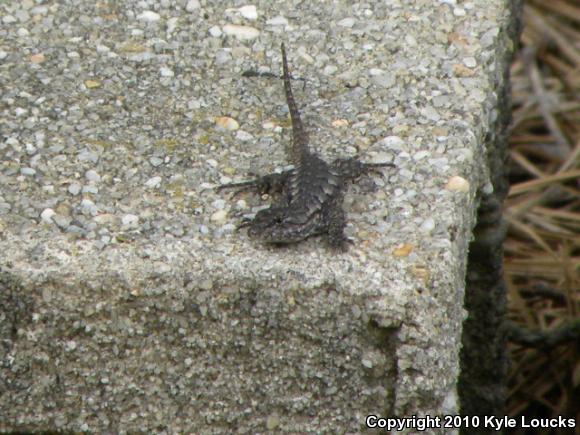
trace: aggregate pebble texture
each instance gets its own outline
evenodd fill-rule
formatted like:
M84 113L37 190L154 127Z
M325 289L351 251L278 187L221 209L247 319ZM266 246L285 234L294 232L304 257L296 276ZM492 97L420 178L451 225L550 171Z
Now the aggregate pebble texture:
M509 44L503 31L512 18L502 0L315 2L305 11L300 1L215 2L202 0L109 2L24 0L0 2L0 380L0 431L55 430L102 433L171 433L364 432L365 415L394 416L456 414L456 386L466 253L479 192L490 190L485 156L486 133L493 130L498 113L495 104ZM244 70L281 74L279 43L286 42L296 97L314 149L327 159L358 154L362 160L397 164L350 187L344 203L349 222L345 233L355 241L347 253L333 254L318 237L286 248L271 248L249 238L235 227L270 201L249 193L237 196L213 190L216 185L286 167L285 147L292 139L281 81L271 77L242 78Z

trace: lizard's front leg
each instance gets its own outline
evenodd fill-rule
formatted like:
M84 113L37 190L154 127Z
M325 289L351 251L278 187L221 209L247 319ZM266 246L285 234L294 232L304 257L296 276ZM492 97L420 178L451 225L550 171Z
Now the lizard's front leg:
M382 175L378 168L387 167L395 167L395 165L391 163L364 163L355 158L341 158L334 161L333 165L345 179L353 180L358 178L363 175L373 172Z
M242 182L224 184L217 187L216 190L220 191L224 189L233 188L239 188L232 196L236 196L243 191L250 189L255 189L257 193L261 195L266 194L270 195L275 194L281 194L284 192L292 171L292 169L281 173L272 173L255 179Z

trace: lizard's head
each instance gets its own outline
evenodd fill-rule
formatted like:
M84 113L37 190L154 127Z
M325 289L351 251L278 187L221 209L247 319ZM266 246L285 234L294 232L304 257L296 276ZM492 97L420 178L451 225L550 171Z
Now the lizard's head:
M248 226L248 235L252 238L260 239L269 244L285 244L297 242L305 238L305 233L299 229L304 225L293 222L292 217L287 215L287 209L274 207L260 210L252 221Z

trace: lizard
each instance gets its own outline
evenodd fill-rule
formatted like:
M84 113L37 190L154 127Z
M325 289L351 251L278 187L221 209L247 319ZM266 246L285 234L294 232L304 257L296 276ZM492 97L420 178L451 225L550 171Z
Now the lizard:
M248 235L252 238L260 239L267 244L278 245L285 245L299 242L311 236L325 234L329 245L332 249L345 251L351 240L344 235L346 220L342 205L347 182L355 179L379 167L394 166L389 163L364 163L355 158L340 158L329 164L310 149L308 134L304 127L292 90L285 46L282 42L281 47L284 90L291 120L292 134L292 142L289 153L289 159L294 168L284 172L269 174L246 182L224 184L218 187L219 190L232 187L244 189L253 188L260 194L277 195L278 199L268 208L258 211L253 219L245 219L237 228L248 227Z

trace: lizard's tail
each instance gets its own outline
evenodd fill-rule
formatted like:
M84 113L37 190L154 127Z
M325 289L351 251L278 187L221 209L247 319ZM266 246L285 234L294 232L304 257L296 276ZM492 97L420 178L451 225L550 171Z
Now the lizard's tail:
M283 77L285 93L292 124L294 144L303 151L307 151L307 146L308 136L304 129L296 103L292 92L289 72L288 68L286 52L284 42L281 46L283 70Z

